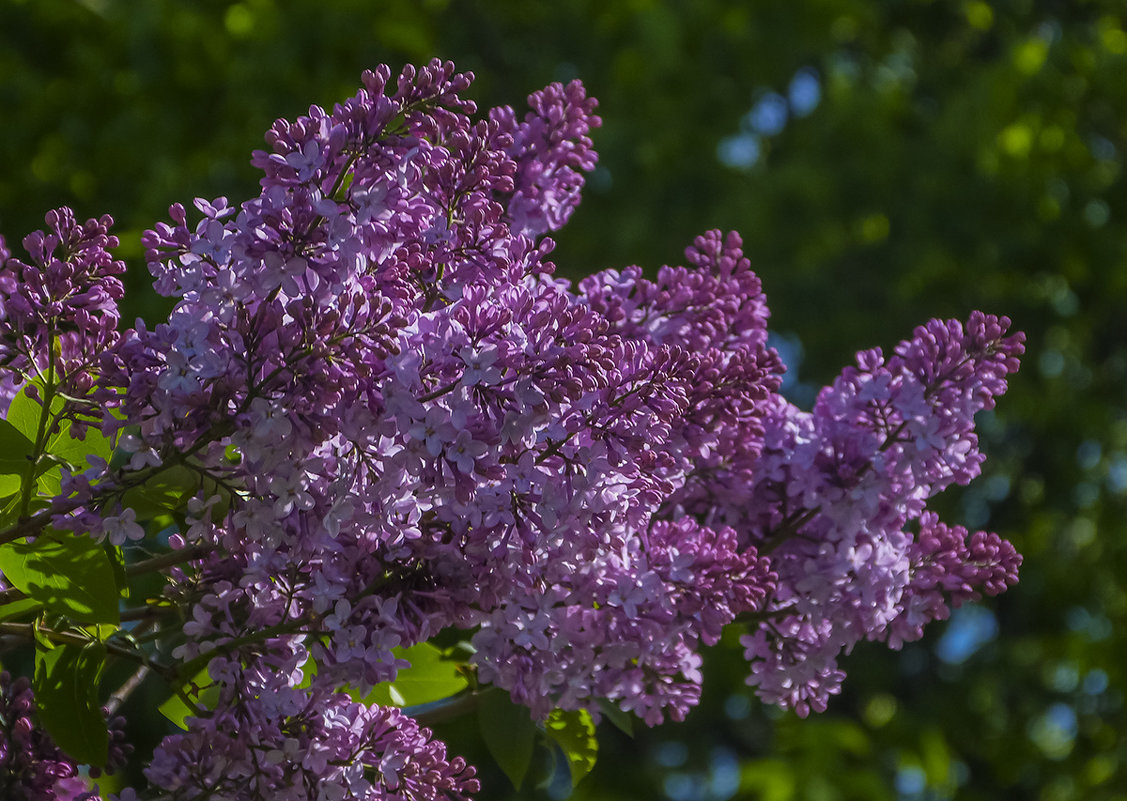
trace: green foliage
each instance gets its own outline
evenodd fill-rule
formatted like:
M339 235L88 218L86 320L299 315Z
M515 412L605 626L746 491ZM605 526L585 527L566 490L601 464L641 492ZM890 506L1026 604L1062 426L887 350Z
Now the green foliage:
M99 687L104 665L104 646L95 641L86 646L67 644L36 651L34 686L38 717L58 746L77 761L96 766L105 765L108 749L108 733L99 700Z
M31 457L34 451L34 444L7 420L0 420L0 497L6 497L19 492Z
M47 609L85 623L117 624L120 620L118 609L119 593L113 568L103 546L89 538L57 532L37 538L34 543L16 541L0 546L0 572L12 585Z
M455 662L445 659L442 650L427 642L423 642L405 649L392 649L395 656L411 662L410 667L400 671L395 680L387 689L391 702L398 706L414 706L445 699L467 688L468 681Z
M48 390L42 380L28 381L12 400L0 427L0 447L4 447L5 456L0 457L0 496L20 491L24 475L30 474L36 482L33 494L51 498L59 493L63 465L81 471L88 466L88 456L94 456L107 460L111 457L112 445L96 428L86 427L81 439L74 437L64 398ZM41 399L50 396L49 409L45 409ZM28 393L33 386L39 399L33 399Z
M590 773L596 763L598 752L598 743L595 731L595 725L589 713L585 710L553 710L545 723L545 731L551 742L561 749L566 758L570 773L570 782L573 786Z
M536 725L531 719L527 708L514 704L506 692L495 690L481 695L478 706L478 718L481 735L491 755L507 776L515 789L520 789L530 766L538 733Z
M43 605L40 601L33 598L22 598L0 605L0 622L5 621L16 620L30 616L30 613L40 613L44 609Z
M212 680L206 668L197 673L184 687L180 688L158 707L158 711L173 724L182 729L187 729L186 721L188 717L197 715L202 710L212 709L218 700L219 687Z
M122 495L121 502L123 506L134 509L138 521L148 521L167 516L181 516L186 500L195 495L201 485L201 476L185 465L174 465L163 470L142 484L128 490Z
M409 666L399 670L395 681L377 685L364 696L350 690L352 698L367 704L377 704L402 707L423 705L449 698L467 689L469 685L461 663L448 657L447 653L427 641L409 647L391 649L395 657L410 662ZM317 673L317 662L310 657L303 666L304 680L300 686L309 686Z

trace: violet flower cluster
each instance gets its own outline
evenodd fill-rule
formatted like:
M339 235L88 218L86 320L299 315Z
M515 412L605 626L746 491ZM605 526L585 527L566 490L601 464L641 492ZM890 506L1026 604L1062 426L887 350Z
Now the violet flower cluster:
M931 321L888 356L868 350L804 413L778 395L783 365L767 343L767 304L736 234L706 233L685 253L689 266L602 272L574 285L553 275L551 232L568 221L596 157L588 134L600 122L579 81L533 93L527 115L502 107L480 118L463 94L472 77L437 61L393 79L386 66L364 74L360 92L342 104L274 124L252 162L263 171L259 196L234 207L224 198L178 206L143 239L157 291L177 301L167 323L117 332L114 304L121 294L106 218L79 226L68 209L48 214L49 234L28 237L29 264L3 253L0 274L0 364L8 395L45 370L65 376L77 419L99 408L102 433L116 440L116 458L67 475L46 513L54 527L127 547L156 535L130 502L131 489L178 474L192 487L171 545L184 553L157 608L184 610L159 657L206 670L221 689L216 700L160 745L147 770L153 798L458 799L478 789L473 771L399 710L351 700L409 666L396 650L455 627L468 632L477 682L500 686L537 716L610 704L653 724L683 717L700 698L700 650L738 620L758 695L800 713L823 709L844 678L837 657L866 638L900 646L959 603L1012 585L1021 559L1007 541L941 524L925 505L943 487L973 479L982 460L973 431L975 412L992 407L1022 352L1022 336L1006 334L1009 321L975 312L967 323Z

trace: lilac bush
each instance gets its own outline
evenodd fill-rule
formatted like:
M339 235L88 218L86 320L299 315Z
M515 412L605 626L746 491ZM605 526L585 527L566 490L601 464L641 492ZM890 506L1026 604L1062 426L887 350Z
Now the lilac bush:
M767 343L767 302L735 233L706 232L685 252L688 266L604 271L575 284L554 276L551 233L568 221L596 159L589 133L601 123L579 81L534 92L523 118L505 106L480 117L463 95L472 78L437 60L420 69L366 71L360 91L345 103L273 125L252 161L262 172L260 195L239 205L197 198L192 214L179 204L142 239L157 291L176 300L167 322L119 331L116 303L123 295L108 217L80 223L68 208L47 214L47 230L25 238L26 261L0 244L0 350L6 446L19 456L0 463L3 643L34 643L44 732L31 728L28 680L3 685L3 758L28 798L77 798L75 764L113 765L98 682L104 663L134 663L133 681L164 681L178 729L145 762L148 786L123 792L122 799L463 799L479 789L473 770L418 725L435 706L468 707L495 687L543 721L592 722L630 712L650 725L684 717L700 698L702 648L738 626L757 695L801 714L822 710L845 678L838 658L864 639L900 647L960 603L1014 584L1021 556L999 536L941 524L926 503L951 483L967 484L980 470L974 415L993 406L1024 348L1006 319L975 312L965 321L930 321L889 354L867 350L804 412L778 394L784 365ZM81 682L92 686L82 738L53 723L52 694ZM420 670L449 688L446 700L406 696ZM136 582L154 572L166 578L163 593L145 598Z

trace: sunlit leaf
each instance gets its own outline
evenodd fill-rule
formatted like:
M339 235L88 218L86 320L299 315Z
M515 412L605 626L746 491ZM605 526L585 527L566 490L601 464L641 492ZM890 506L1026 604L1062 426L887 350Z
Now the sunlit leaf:
M142 484L127 491L122 498L122 504L134 510L138 521L152 520L179 511L188 498L192 497L199 491L201 484L200 474L181 464L161 471Z
M44 536L31 543L22 540L0 545L0 570L8 581L27 596L41 603L47 608L81 622L117 624L120 620L118 607L119 595L113 569L102 545L85 536L58 534L58 540L51 536Z
M399 706L413 706L443 699L462 691L468 687L468 681L458 670L457 663L442 659L442 651L429 643L423 642L404 649L394 649L395 656L410 661L410 667L400 670L390 689Z
M34 451L34 444L7 420L0 420L0 497L11 495L20 491L23 479L28 469L29 460Z
M21 617L29 616L43 609L43 604L36 599L28 598L19 598L19 599L0 605L0 621L8 621L15 620Z
M564 711L554 709L545 724L545 730L548 737L560 746L567 757L573 786L583 779L595 766L598 752L598 744L595 725L589 713L585 710Z
M214 682L206 668L195 675L181 690L198 708L206 710L213 708L219 697L219 686ZM197 710L188 705L180 693L175 692L157 708L163 716L181 729L187 729L186 718L198 715Z

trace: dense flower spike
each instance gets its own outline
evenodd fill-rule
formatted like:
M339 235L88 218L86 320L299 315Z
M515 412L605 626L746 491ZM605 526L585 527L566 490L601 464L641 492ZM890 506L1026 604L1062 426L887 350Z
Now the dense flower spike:
M108 215L79 224L70 209L62 208L46 214L47 232L37 231L24 239L23 245L30 257L26 263L13 257L0 239L0 371L0 405L5 407L27 378L42 375L65 396L84 399L94 387L99 357L116 344L118 319L117 302L123 295L123 286L118 276L125 271L125 263L112 258L109 251L118 245L117 238L107 234L113 221ZM73 411L101 419L101 413L94 414L95 403ZM104 396L98 399L103 403L113 400Z
M968 483L977 473L982 459L973 430L975 412L992 407L1022 351L1021 337L1004 337L1010 321L975 313L965 328L956 321L934 321L921 328L886 361L879 351L866 351L833 385L822 390L810 415L781 403L767 420L769 445L750 470L748 525L756 541L772 549L772 563L780 576L780 589L771 605L772 617L745 639L749 660L763 660L768 667L754 670L751 680L765 698L795 706L801 712L824 709L827 695L837 691L841 676L835 657L862 639L889 640L893 646L919 637L924 623L947 616L946 598L956 605L974 596L973 586L995 594L1014 582L1020 559L1011 546L993 535L975 534L968 548L964 529L946 529L924 508L927 500L953 482ZM907 528L911 523L920 529L914 537Z
M108 218L79 225L67 209L47 216L51 232L28 237L29 263L18 261L0 244L0 367L7 396L45 372L88 419L94 407L117 452L61 477L60 493L38 520L127 549L162 534L184 558L161 564L170 581L149 622L181 609L157 656L185 681L207 667L218 694L160 745L146 773L155 798L461 799L478 789L474 773L400 710L352 700L411 666L403 651L451 627L466 630L477 682L499 686L543 720L553 709L599 711L608 703L652 723L682 718L700 697L700 647L714 644L729 623L743 626L752 682L762 698L799 711L821 710L844 677L837 657L865 638L900 646L954 605L1013 584L1021 557L997 536L945 526L925 506L943 487L972 480L981 462L972 418L1002 392L1023 348L1005 319L974 313L968 323L931 321L888 357L868 350L804 413L778 395L783 366L767 342L768 305L736 233L707 232L686 251L687 266L601 272L574 286L553 276L551 232L567 222L596 158L588 134L600 121L578 81L534 93L524 119L503 107L474 122L468 77L437 61L392 80L386 66L364 74L362 89L345 103L274 124L252 162L263 172L260 195L235 207L224 197L180 206L142 238L157 290L177 302L167 322L116 334L119 263L109 258ZM171 492L179 504L172 516L153 513L151 498Z
M396 709L361 705L343 694L309 692L292 689L272 670L215 661L212 670L229 681L214 715L193 720L188 733L167 737L146 772L150 782L166 791L162 797L174 801L200 798L201 787L214 797L248 799L291 799L295 801L385 801L463 800L478 789L475 771L459 758L447 759L444 745L431 739L430 732Z

